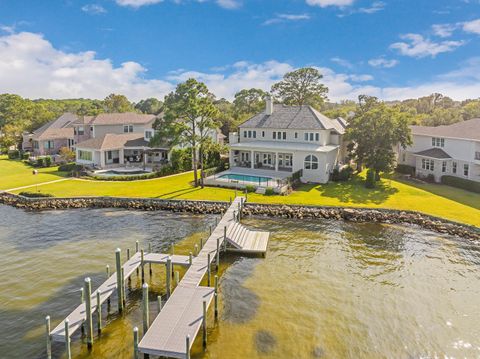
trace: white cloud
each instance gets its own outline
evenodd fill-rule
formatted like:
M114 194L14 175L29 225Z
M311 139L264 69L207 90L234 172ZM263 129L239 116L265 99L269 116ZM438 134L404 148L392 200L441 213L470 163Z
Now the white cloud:
M386 59L382 57L378 58L370 59L368 62L369 65L373 67L382 68L392 68L399 64L399 61L394 59Z
M116 0L116 3L121 6L126 6L135 8L139 8L143 6L157 4L162 2L165 0ZM226 9L234 9L239 8L242 4L242 0L215 0L215 3L222 7ZM175 3L179 4L184 2L187 0L171 0ZM202 3L207 2L207 0L194 0L197 2Z
M280 23L285 22L290 22L305 21L311 19L311 16L308 14L276 14L275 17L274 17L263 22L263 25L271 25Z
M386 4L382 1L375 1L368 7L363 7L359 8L357 12L362 13L371 14L380 11L384 10Z
M306 3L311 6L318 6L323 8L326 7L331 6L342 7L349 6L353 4L355 0L306 0Z
M418 58L423 58L429 56L433 58L437 55L441 53L454 51L457 48L465 44L465 41L448 41L434 42L429 39L423 37L422 35L410 33L410 34L401 35L400 38L409 42L398 42L390 45L390 48L397 50L401 55Z
M463 23L463 30L466 32L478 34L480 34L480 19L477 19L472 21L466 22Z
M432 30L435 35L443 38L450 37L457 28L457 24L436 24L432 25Z
M87 13L95 15L105 13L107 12L105 8L102 6L98 4L87 4L82 7L81 10Z
M122 93L134 100L151 96L162 96L174 87L171 83L160 80L147 80L142 77L147 70L136 62L126 61L116 68L109 59L98 59L93 51L70 53L55 49L50 42L44 39L42 35L28 32L21 32L0 37L0 82L2 86L2 91L17 93L28 98L75 98L79 97L96 98L103 98L112 92Z
M334 57L330 59L333 62L341 66L346 68L351 69L354 67L348 60L338 57Z

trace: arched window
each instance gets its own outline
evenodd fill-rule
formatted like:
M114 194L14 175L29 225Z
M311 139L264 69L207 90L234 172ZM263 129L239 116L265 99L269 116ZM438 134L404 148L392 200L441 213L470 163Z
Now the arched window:
M304 163L304 169L309 170L314 170L318 169L318 159L317 157L313 155L310 155L306 157Z

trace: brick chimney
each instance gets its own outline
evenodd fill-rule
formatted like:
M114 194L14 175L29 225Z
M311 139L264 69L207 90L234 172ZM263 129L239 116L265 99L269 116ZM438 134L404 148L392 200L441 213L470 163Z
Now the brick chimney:
M266 115L272 115L273 113L274 108L274 104L273 99L271 95L268 95L266 98Z

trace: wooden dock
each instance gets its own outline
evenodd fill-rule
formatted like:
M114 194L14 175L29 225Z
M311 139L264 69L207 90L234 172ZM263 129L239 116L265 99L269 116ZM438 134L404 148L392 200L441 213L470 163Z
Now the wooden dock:
M46 317L47 327L47 353L51 353L51 341L67 342L67 357L69 357L70 338L86 321L90 331L93 325L91 319L87 319L87 307L93 313L101 314L96 308L109 299L116 290L125 302L124 286L129 277L141 266L149 263L167 264L167 289L169 287L172 265L178 265L188 267L187 271L167 300L160 312L150 326L148 316L148 285L144 283L144 316L144 332L140 343L134 341L135 352L173 358L190 358L190 350L201 327L204 329L204 344L206 344L206 313L213 299L217 303L217 287L211 287L211 263L218 265L221 251L228 248L245 253L266 253L269 233L265 232L250 231L238 223L240 216L239 212L243 203L243 197L237 197L231 204L198 252L195 257L190 256L138 252L137 242L137 252L122 265L120 259L120 249L116 252L117 269L121 269L122 274L114 273L108 277L104 283L90 295L90 299L79 305L56 327L50 332L50 318ZM199 286L206 274L207 275L208 287ZM87 288L90 293L90 280L86 278ZM118 300L119 311L122 311L122 300ZM138 338L138 328L134 329L134 338ZM93 345L93 338L89 344ZM123 287L117 283L123 283Z

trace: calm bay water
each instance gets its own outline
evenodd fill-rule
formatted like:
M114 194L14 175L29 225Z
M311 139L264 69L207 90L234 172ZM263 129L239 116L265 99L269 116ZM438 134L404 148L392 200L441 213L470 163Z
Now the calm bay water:
M197 340L192 355L197 358L371 358L480 357L480 245L411 227L336 222L249 218L244 221L245 225L272 232L267 258L244 258L234 254L223 257L220 272L220 319L216 324L210 312L208 349L205 353ZM188 254L214 221L214 217L174 214L166 212L139 212L119 210L82 210L30 213L0 205L0 358L40 358L45 356L44 316L51 315L53 327L80 302L79 290L86 276L91 276L95 289L105 277L105 264L114 269L114 251L116 247L133 249L137 239L145 249L151 243L155 251L166 251L171 243L176 243L176 252ZM114 299L109 314L105 305L103 316L108 324L89 354L79 332L73 337L72 350L74 358L132 358L132 327L141 327L141 280L133 275L127 296L127 309L123 316L116 315ZM156 295L164 293L164 268L154 265L152 277L146 276L151 288L151 319L156 315ZM63 344L55 343L54 358L64 357Z

